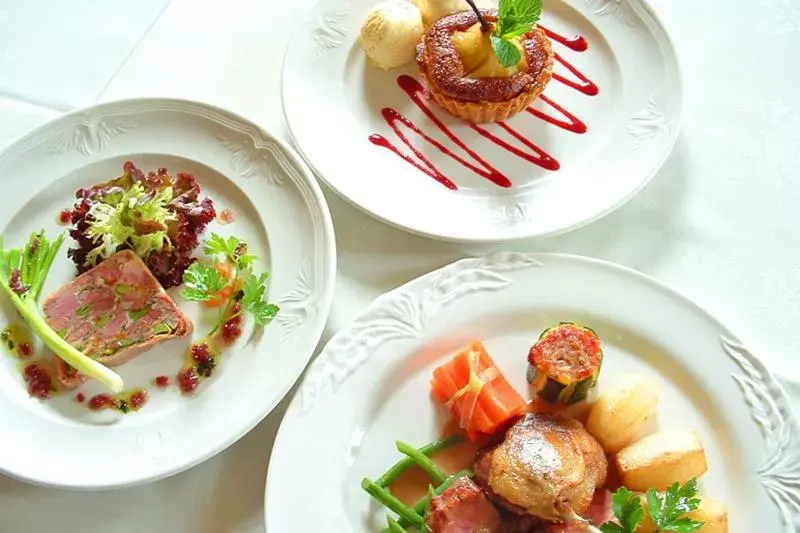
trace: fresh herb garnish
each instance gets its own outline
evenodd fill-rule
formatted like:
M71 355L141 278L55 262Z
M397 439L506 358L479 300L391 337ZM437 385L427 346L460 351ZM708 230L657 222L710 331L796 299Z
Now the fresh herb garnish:
M522 36L532 29L541 17L542 9L542 0L500 0L499 5L497 23L490 37L493 50L499 62L507 67L516 66L522 58L521 53L514 40Z
M614 515L618 520L619 524L609 522L602 525L600 528L603 533L634 533L643 520L644 511L643 511L639 497L631 492L623 486L612 495L612 508Z
M269 276L269 273L263 273L259 276L252 274L247 278L242 289L243 293L241 303L245 310L250 312L258 326L263 326L276 316L279 309L277 305L265 302L265 284Z
M205 254L213 256L219 254L224 255L226 260L237 267L238 269L243 270L251 266L253 262L258 258L254 255L247 253L247 246L246 242L232 236L226 240L222 237L214 233L205 244L203 249Z
M647 510L649 516L657 528L656 533L668 532L685 533L691 533L701 528L703 523L689 518L684 515L699 508L700 501L697 497L697 481L693 478L682 486L677 482L673 484L661 495L653 489L647 490ZM634 533L642 522L644 517L644 511L639 497L622 486L612 497L612 510L619 523L607 522L600 526L601 533Z
M51 242L42 230L32 233L25 247L5 249L0 235L0 285L18 311L45 345L66 363L80 372L101 382L114 392L119 392L123 387L123 382L119 375L74 347L63 338L66 334L65 330L56 331L52 329L38 309L38 299L43 285L58 251L63 241L63 233Z
M220 313L216 324L209 334L209 337L214 335L224 323L246 312L252 315L257 326L264 326L278 314L279 307L266 301L266 285L270 274L264 273L258 275L252 272L252 265L258 257L249 253L246 241L233 237L225 238L213 233L203 247L203 251L217 261L220 257L232 267L231 277L227 280L216 266L198 262L193 263L184 274L184 285L180 293L186 300L201 301L209 301L222 294L229 287L234 287L224 304L220 308Z
M211 299L219 293L226 287L228 280L224 279L218 269L211 265L199 262L194 262L185 272L183 278L183 286L181 290L181 294L185 299L195 301L206 301Z

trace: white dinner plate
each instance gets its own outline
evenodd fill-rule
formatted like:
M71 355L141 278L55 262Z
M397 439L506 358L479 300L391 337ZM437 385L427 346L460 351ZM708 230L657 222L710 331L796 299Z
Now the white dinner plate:
M645 373L659 380L661 393L656 428L692 428L700 434L708 457L708 472L700 479L700 492L728 503L731 533L791 533L800 531L800 429L783 390L763 364L736 336L694 303L642 274L603 261L564 255L502 253L482 258L464 259L415 280L376 299L353 323L338 332L308 369L281 425L270 462L265 500L267 532L299 531L376 532L385 527L385 512L359 487L363 476L375 479L400 458L394 444L397 439L419 446L438 439L445 418L430 396L431 371L472 339L482 339L501 371L515 388L527 397L526 372L528 351L543 329L566 319L593 327L603 342L605 355L597 388L599 392L623 372Z
M322 332L331 304L335 278L335 241L329 211L316 181L298 156L281 141L239 116L205 104L169 99L142 99L108 103L67 115L41 127L12 144L0 156L3 192L0 196L0 225L6 246L23 244L32 230L44 227L51 236L65 229L56 225L59 210L73 207L76 190L122 175L122 164L129 159L145 171L165 167L172 173L192 172L205 193L215 201L217 213L229 208L235 219L225 226L215 222L206 230L246 238L251 251L260 257L256 269L271 271L268 298L282 307L276 319L259 334L246 330L239 341L223 354L214 376L204 382L194 396L182 396L174 384L163 391L150 385L156 375L174 376L181 369L188 340L165 343L116 369L128 387L147 387L151 401L141 410L124 416L111 411L93 412L76 400L76 392L59 394L51 400L39 401L29 396L16 359L0 352L0 472L41 485L90 489L129 486L174 474L206 460L239 439L268 414L291 387L307 363ZM42 293L46 294L75 276L74 266L65 253L74 241L67 236ZM172 290L176 302L195 323L194 339L206 333L211 316L198 305L191 306ZM4 324L20 320L4 295L1 318ZM87 397L105 391L99 383L89 382L77 389Z
M677 137L681 111L681 84L674 49L659 19L644 0L546 0L542 26L566 38L566 45L554 41L556 76L532 107L533 113L548 115L550 121L524 111L506 123L471 128L429 103L423 103L443 126L436 125L400 86L412 86L417 78L416 65L386 72L370 65L358 41L361 23L376 0L322 0L314 3L306 20L291 40L285 58L282 82L284 111L294 142L319 177L341 195L379 219L412 232L443 239L473 242L499 241L554 234L581 226L614 210L643 188L664 162ZM432 166L458 187L452 191L430 176ZM400 124L393 113L400 113L418 128L419 134ZM398 134L407 139L419 155L404 144ZM448 128L453 137L447 137L442 127ZM567 64L586 77L581 79ZM550 102L568 112L562 114Z

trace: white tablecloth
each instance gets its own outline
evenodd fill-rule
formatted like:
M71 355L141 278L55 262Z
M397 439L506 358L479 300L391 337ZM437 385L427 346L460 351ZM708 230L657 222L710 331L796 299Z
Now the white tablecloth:
M661 279L709 309L763 355L774 370L785 377L800 378L800 349L796 340L800 326L800 66L800 0L757 0L748 4L726 0L652 0L674 39L682 64L685 83L685 121L675 152L647 189L619 211L586 228L561 237L513 246L518 249L569 252L603 258L630 266ZM308 0L137 0L15 1L0 1L0 145L65 111L99 101L136 96L176 96L207 101L243 114L280 136L288 137L281 110L279 85L282 54L300 7ZM0 476L0 532L181 532L202 533L263 531L263 486L272 443L285 403L239 443L208 462L173 478L130 490L87 493L42 489ZM422 239L382 225L326 190L337 233L339 272L335 300L323 343L378 294L462 256L488 251ZM787 383L799 399L800 388Z

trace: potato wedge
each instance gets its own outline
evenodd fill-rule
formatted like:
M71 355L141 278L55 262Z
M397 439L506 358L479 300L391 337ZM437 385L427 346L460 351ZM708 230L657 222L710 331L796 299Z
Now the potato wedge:
M655 412L659 398L659 384L655 379L637 374L629 374L624 376L603 392L590 411L586 426L587 430L599 441L606 453L615 453L633 442L646 422Z
M701 498L700 508L686 515L690 518L705 523L698 531L698 533L729 533L727 507L724 502L711 498Z
M633 491L645 492L649 487L661 492L674 482L684 483L692 478L700 478L707 470L707 461L705 452L697 432L679 429L662 431L646 437L620 450L616 457L616 461L623 485Z
M703 523L703 525L696 533L729 533L727 512L727 508L724 502L711 498L701 497L698 509L686 515L689 518ZM636 533L655 533L657 529L649 516L648 512L646 495L642 494L640 496L644 513L642 524L637 528Z

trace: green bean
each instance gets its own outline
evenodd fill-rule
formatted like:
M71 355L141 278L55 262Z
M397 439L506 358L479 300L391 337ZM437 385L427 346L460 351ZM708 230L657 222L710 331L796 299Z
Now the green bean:
M434 493L435 496L441 495L443 492L459 479L463 477L473 477L474 473L468 469L464 469L447 478L442 484L435 488ZM416 502L412 509L415 513L419 514L423 513L430 503L431 499L430 495L427 495Z
M428 502L426 506L425 507L424 514L426 515L429 513L430 509L430 505L433 499L436 495L436 494L435 490L433 486L429 484L427 494L428 498Z
M414 460L409 457L405 457L394 465L375 481L375 484L385 488L391 484L403 473L410 467L415 464ZM449 447L461 441L462 437L459 435L454 435L424 446L418 450L422 454L429 456L439 451Z
M464 469L450 476L440 485L433 491L435 497L441 494L455 482L462 477L473 477L474 473L468 469ZM417 501L411 509L418 516L424 513L426 509L429 505L432 499L429 492L429 494ZM402 517L398 520L398 524L402 527L408 527L413 524L404 520ZM380 532L383 533L390 533L390 529L385 529Z
M382 487L374 483L367 478L364 478L361 483L362 488L378 501L391 510L398 514L402 521L403 519L406 525L411 525L420 526L423 522L422 516L418 512L413 510L395 497Z
M439 467L427 456L405 442L397 441L396 444L397 450L412 459L420 468L426 472L436 485L443 483L447 477L446 473Z
M401 527L391 516L387 515L388 531L391 533L406 533L405 528Z

